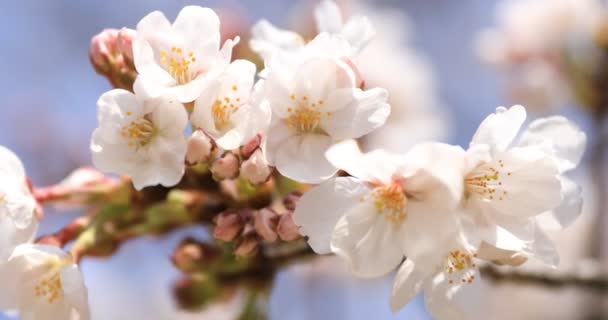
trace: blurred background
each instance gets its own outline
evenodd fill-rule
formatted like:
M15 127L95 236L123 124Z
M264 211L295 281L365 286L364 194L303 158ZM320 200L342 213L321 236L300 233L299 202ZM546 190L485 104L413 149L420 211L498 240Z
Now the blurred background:
M499 105L525 104L532 118L547 114L565 114L585 130L590 138L587 156L583 165L571 175L585 190L584 213L574 224L555 236L562 259L560 270L576 270L589 257L601 257L602 232L608 225L604 222L594 223L596 199L604 200L602 170L590 177L585 169L603 170L603 103L581 98L576 89L591 88L603 96L608 88L597 85L595 73L592 83L563 81L564 71L561 49L567 47L569 66L608 73L608 64L603 64L603 40L600 1L576 0L517 1L493 0L371 0L341 2L346 14L368 15L379 31L377 38L362 54L360 62L369 84L390 89L394 113L385 130L367 138L364 143L368 149L383 147L397 151L406 150L413 143L432 139L466 146L480 122ZM90 164L89 137L96 124L95 104L99 95L110 88L106 79L95 74L87 58L90 38L105 28L134 27L143 16L154 10L162 10L171 21L185 4L195 4L219 9L226 35L241 35L240 54L247 56L247 38L250 25L264 17L280 27L315 35L312 17L313 0L233 0L199 1L166 0L42 1L0 1L0 60L4 62L0 84L0 144L8 146L22 158L35 185L55 184L77 167ZM205 237L203 229L192 228L158 239L140 239L129 242L111 259L88 259L81 264L89 291L93 320L162 319L232 319L239 308L229 304L194 313L178 311L172 299L171 286L177 275L168 258L178 241L186 235ZM271 319L431 319L419 298L398 314L391 314L388 305L391 280L360 281L348 276L340 263L331 259L320 259L314 263L292 267L279 275L269 303ZM576 289L488 283L489 290L476 299L480 319L608 319L608 313L588 312L608 305L608 297ZM79 213L53 210L43 222L41 234L55 231ZM535 2L528 8L508 9L506 2ZM569 4L555 10L560 2ZM528 268L539 268L530 262Z

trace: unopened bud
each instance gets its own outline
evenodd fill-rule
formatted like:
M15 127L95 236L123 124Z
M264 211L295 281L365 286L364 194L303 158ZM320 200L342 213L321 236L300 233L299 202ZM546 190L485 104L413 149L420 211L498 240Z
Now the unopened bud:
M355 86L358 88L363 89L365 85L365 82L362 76L362 74L358 65L354 60L348 57L342 57L341 60L347 64L351 69L352 70L355 77Z
M119 30L113 29L106 29L94 36L91 40L89 55L91 62L97 71L104 74L110 70L113 63L114 57L118 55L118 50L116 41L117 39Z
M302 195L300 192L295 191L288 194L284 197L283 203L286 209L292 211L294 211L296 207L297 201L299 200Z
M292 241L297 239L301 237L299 232L299 228L293 220L293 212L289 212L280 216L277 228L277 233L281 240L286 241Z
M246 237L239 243L234 252L235 255L241 257L249 257L253 256L257 253L259 242L256 236L250 236Z
M254 151L259 148L262 138L261 134L257 134L256 136L249 141L244 145L243 145L241 149L241 153L245 158L249 158Z
M265 208L260 210L255 214L254 219L254 226L257 233L260 237L266 241L271 242L276 241L278 237L275 231L277 226L278 215L272 210Z
M127 29L120 30L114 29L106 29L92 38L89 53L89 58L97 73L101 74L109 80L113 87L131 90L134 81L137 74L132 63L132 49L130 49L134 31ZM122 49L119 48L119 33L121 38L121 44Z
M214 229L213 234L214 238L225 241L232 241L237 237L244 227L244 223L239 214L235 212L223 212L217 216L216 221L216 225Z
M214 178L217 180L231 179L237 177L239 172L239 160L233 153L227 153L221 158L213 162L211 169Z
M171 259L175 267L181 271L187 273L201 270L205 268L209 268L221 255L217 248L209 246L209 245L198 241L192 238L185 238L175 250Z
M136 35L136 31L132 29L126 28L122 28L118 33L116 43L117 41L117 47L119 52L122 56L126 64L134 68L133 61L133 50L132 46L133 40Z
M196 130L191 136L188 141L188 144L186 158L186 162L191 165L196 164L200 162L204 162L208 160L211 154L212 146L213 146L210 138L201 130Z
M265 182L269 178L271 171L269 166L261 150L257 149L251 156L251 157L244 162L241 167L241 173L243 177L253 184L257 184Z

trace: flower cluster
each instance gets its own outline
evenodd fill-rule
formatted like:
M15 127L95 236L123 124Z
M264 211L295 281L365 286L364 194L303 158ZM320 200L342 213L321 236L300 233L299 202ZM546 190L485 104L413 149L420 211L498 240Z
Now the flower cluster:
M460 293L474 290L480 263L494 263L518 266L531 257L555 266L558 261L557 252L543 231L549 222L564 228L577 217L581 209L580 188L562 174L577 165L582 156L586 139L584 133L563 117L553 117L536 120L520 135L520 129L526 117L525 109L519 105L508 109L500 107L483 121L466 151L459 147L437 143L419 144L403 155L390 154L380 150L362 154L352 140L333 147L325 154L330 162L351 176L329 179L305 194L299 202L294 214L295 221L315 251L321 254L333 253L345 259L355 275L363 277L379 277L399 268L391 296L391 307L396 312L423 289L429 310L439 319L465 319L465 312L452 303Z
M587 139L580 129L562 116L535 120L522 130L527 115L523 106L499 107L481 123L467 150L457 146L431 142L414 144L408 139L391 135L411 128L394 128L377 135L392 115L388 89L373 86L385 61L359 62L376 32L369 18L358 15L345 20L335 2L323 0L314 11L319 34L307 42L297 33L278 29L264 19L253 26L249 47L263 58L263 68L259 73L254 62L231 57L240 37L221 42L219 18L213 10L196 6L185 6L172 24L161 12L151 12L138 23L136 29L107 30L93 39L90 55L96 71L107 77L115 88L101 95L97 103L98 127L93 131L90 145L94 166L105 172L129 177L116 181L92 169L80 169L56 186L43 189L31 188L20 160L10 151L0 147L0 227L4 233L0 243L0 309L17 309L22 319L90 319L87 292L76 263L86 253L104 255L117 249L123 239L192 224L213 224L212 237L232 244L215 246L192 239L182 242L173 256L173 264L188 277L175 288L182 307L191 308L211 301L211 296L232 290L241 274L271 278L277 266L264 270L266 263L285 263L280 253L297 250L271 247L282 242L299 243L306 253L335 254L347 263L355 276L373 279L397 271L390 302L391 310L398 311L422 290L429 310L439 319L464 319L467 311L456 304L458 296L477 288L480 265L490 263L518 266L533 258L555 267L560 257L545 232L548 227L565 228L579 215L582 203L580 188L564 174L579 165ZM32 242L41 214L38 203L52 200L65 205L86 204L92 212L54 234ZM358 145L386 147L363 153ZM75 240L68 254L52 244L63 246ZM97 205L113 196L122 199L105 205ZM282 190L277 185L293 183L298 187ZM95 250L85 246L98 242L104 246ZM234 261L226 250L243 260ZM227 289L219 280L228 279Z
M0 173L3 179L0 188L0 226L2 233L0 241L0 278L3 284L0 290L0 307L3 309L18 310L21 319L58 319L85 320L89 319L89 312L86 289L81 274L69 255L53 245L30 244L37 230L40 213L27 181L23 165L16 155L4 147L0 147Z

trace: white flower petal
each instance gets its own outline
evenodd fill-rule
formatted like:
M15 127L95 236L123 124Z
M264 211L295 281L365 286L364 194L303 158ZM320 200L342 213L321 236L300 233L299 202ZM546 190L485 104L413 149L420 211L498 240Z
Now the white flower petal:
M566 177L560 176L562 199L560 205L554 209L540 215L537 220L544 230L559 230L569 226L579 217L582 212L583 199L582 196L582 191L581 187Z
M188 124L188 114L183 105L172 96L163 96L155 101L147 102L155 106L152 116L153 122L157 130L159 130L160 134L164 136L183 136L183 133Z
M209 8L205 8L198 6L185 6L179 13L173 24L173 28L176 33L183 37L184 45L196 52L217 52L219 49L220 35L220 22L219 18L215 12Z
M294 221L300 228L300 233L305 236L308 236L308 243L315 252L319 254L327 254L331 252L330 244L333 231L339 219L351 208L355 205L359 204L359 198L370 191L361 181L354 178L339 177L326 181L305 193L298 201L294 214Z
M561 172L573 169L579 164L585 150L586 142L586 135L574 123L563 117L559 116L552 116L554 117L542 118L534 121L523 134L519 146L530 146L547 147L550 151L557 158Z
M408 304L422 289L425 282L434 270L426 266L422 268L417 266L411 259L406 259L398 270L391 292L390 305L392 312L397 312Z
M327 160L324 156L325 153L332 143L331 138L325 135L315 134L304 134L290 137L281 144L276 151L275 158L275 165L278 171L283 175L291 179L304 183L318 183L334 175L337 171Z
M356 51L360 51L364 49L372 40L376 34L375 28L373 26L371 22L367 17L363 16L356 16L350 18L348 22L343 26L341 33L355 49Z
M291 128L287 127L284 122L275 118L271 119L271 123L270 127L267 132L264 132L263 139L263 149L266 158L270 165L276 166L275 161L276 155L280 147L291 137L295 135L295 134Z
M17 156L17 155L7 148L3 146L0 146L0 175L3 180L11 179L18 183L25 183L25 170L23 165L21 161Z
M135 66L139 73L141 73L142 69L150 65L156 64L155 55L150 43L151 42L157 45L167 42L172 31L172 28L170 23L161 11L154 11L146 16L138 23L136 36L133 42L133 54Z
M314 103L323 100L325 102L322 107L324 111L333 111L337 109L346 107L350 101L345 101L342 98L337 101L332 101L331 97L331 93L338 89L347 88L353 88L355 84L354 76L350 68L344 63L335 59L319 58L310 59L300 65L296 73L296 85L295 90L296 100L300 99ZM289 106L293 106L294 102L292 101Z
M371 199L355 206L339 220L335 227L331 242L331 248L333 252L347 261L352 271L356 276L369 278L383 276L395 269L404 258L401 246L395 243L398 238L398 230L392 221L379 214Z
M486 144L492 147L493 152L502 151L506 150L511 144L516 137L526 117L526 112L523 106L516 105L508 109L502 107L498 107L495 112L487 117L480 125L471 142L471 146L478 144Z
M334 139L342 139L357 138L369 133L383 125L390 114L390 106L387 102L388 98L388 93L385 89L376 88L364 91L358 89L352 89L349 102L342 99L335 100L331 97L327 104L345 104L344 107L332 112L331 116L323 119L322 126Z
M251 31L252 37L250 41L250 45L251 49L260 55L264 60L268 60L274 53L280 50L291 51L303 46L305 42L300 35L294 32L277 28L266 20L261 20L252 27Z
M534 235L534 240L523 250L528 254L544 263L549 266L556 268L558 265L560 260L559 253L557 249L551 239L549 239L545 232L538 227L535 228Z
M316 7L314 11L315 20L317 25L317 30L320 32L325 32L337 34L341 32L343 23L342 19L342 15L339 7L334 1L330 0L322 0Z
M265 130L269 124L271 116L271 111L267 104L264 103L257 106L245 105L241 106L238 111L233 114L231 120L235 125L234 129L229 131L224 135L216 140L217 144L223 148L229 150L237 148L247 142L260 132Z
M133 85L134 92L135 92L145 98L156 98L166 93L176 84L175 80L163 69L161 67L154 64L143 66ZM181 101L185 103L190 101ZM184 98L191 98L189 97L181 97Z
M402 163L402 157L388 153L383 150L375 150L371 152L363 154L358 146L356 141L352 140L347 140L332 146L325 154L328 161L335 167L345 171L351 175L368 182L376 182L380 181L384 183L389 183L397 169Z
M81 273L79 270L77 265L73 264L61 270L61 281L66 302L74 309L77 311L79 317L78 320L86 320L90 319L90 313L88 301L88 293Z
M520 217L532 217L557 207L561 201L561 183L557 176L558 172L555 163L537 152L538 150L532 147L514 148L506 152L497 154L493 161L485 166L495 168L498 175L492 186L492 193L480 193L485 189L480 189L472 198L479 202L480 207L484 207L487 213L493 212L507 216ZM484 174L491 176L493 171L483 171L478 174Z

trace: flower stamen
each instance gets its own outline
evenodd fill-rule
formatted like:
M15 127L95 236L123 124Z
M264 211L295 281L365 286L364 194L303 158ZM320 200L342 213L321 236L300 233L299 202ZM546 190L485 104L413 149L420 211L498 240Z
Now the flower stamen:
M293 94L289 97L297 104L295 106L287 108L289 115L286 121L288 127L296 130L301 133L309 133L317 131L323 116L328 118L332 115L331 112L325 112L324 114L320 108L323 104L323 99L315 102L310 100L308 96L302 96L301 99L297 99L297 95Z
M170 55L166 50L160 51L160 61L161 63L176 81L180 86L191 81L195 75L191 71L191 65L197 61L194 52L189 52L186 56L186 51L180 47L172 46Z
M121 136L127 140L128 147L133 147L137 149L142 147L148 144L152 139L156 133L156 129L150 119L150 115L145 115L144 117L138 116L128 124L122 126L121 131Z

